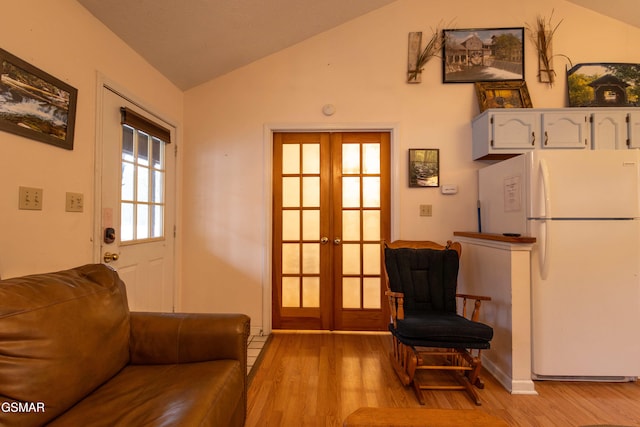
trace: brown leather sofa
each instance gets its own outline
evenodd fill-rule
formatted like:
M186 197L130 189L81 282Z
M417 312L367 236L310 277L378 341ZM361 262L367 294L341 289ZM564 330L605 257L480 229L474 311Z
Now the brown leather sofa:
M113 270L97 263L59 272L27 276L0 281L0 426L90 426L243 426L246 414L247 377L246 371L249 318L241 314L166 314L129 312L124 284Z

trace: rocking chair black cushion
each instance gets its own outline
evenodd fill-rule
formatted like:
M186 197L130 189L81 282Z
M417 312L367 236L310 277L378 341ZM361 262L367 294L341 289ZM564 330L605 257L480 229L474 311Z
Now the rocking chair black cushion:
M480 322L474 322L456 313L456 289L459 264L458 253L451 249L442 250L403 248L392 249L387 247L385 251L385 263L391 291L404 293L404 319L397 319L395 327L392 322L389 326L390 331L407 345L431 347L457 347L479 349L488 349L493 335L493 328Z

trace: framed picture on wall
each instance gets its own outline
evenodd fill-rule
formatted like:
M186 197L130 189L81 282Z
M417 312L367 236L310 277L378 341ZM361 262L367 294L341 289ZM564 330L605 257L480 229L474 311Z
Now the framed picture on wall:
M77 96L77 89L50 75L4 50L0 49L0 130L12 133L69 150L73 150L73 143Z
M439 149L409 149L409 187L439 187Z
M489 108L531 108L533 107L525 81L514 81L512 82L475 82L475 88L480 110L482 112Z
M567 84L570 107L636 107L640 105L640 64L632 63L580 63L567 70Z
M475 29L443 29L443 83L466 83L480 81L493 81L524 80L524 27L513 27L515 28Z

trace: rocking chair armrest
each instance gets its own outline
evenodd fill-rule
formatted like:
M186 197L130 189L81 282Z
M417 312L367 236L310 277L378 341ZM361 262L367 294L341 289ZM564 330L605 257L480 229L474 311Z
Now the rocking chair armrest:
M404 293L387 290L385 293L389 298L390 310L394 326L396 326L396 320L400 319L400 320L404 319Z
M467 300L475 300L474 308L471 316L470 320L474 321L478 321L480 312L481 302L484 301L491 301L491 297L486 296L482 296L467 294L456 294L456 297L462 298L463 300L462 316L466 318L466 310Z
M400 292L392 292L394 291L387 290L386 292L385 290L385 295L396 298L404 298L404 293Z

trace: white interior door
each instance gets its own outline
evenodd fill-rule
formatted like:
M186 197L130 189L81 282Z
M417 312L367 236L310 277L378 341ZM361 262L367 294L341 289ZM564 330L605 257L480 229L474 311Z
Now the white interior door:
M173 311L174 304L175 176L175 128L105 87L103 93L101 156L101 200L98 220L101 225L99 232L101 262L106 263L116 269L126 285L129 306L132 311ZM168 143L141 130L122 123L121 110L124 107L170 131L172 143Z

